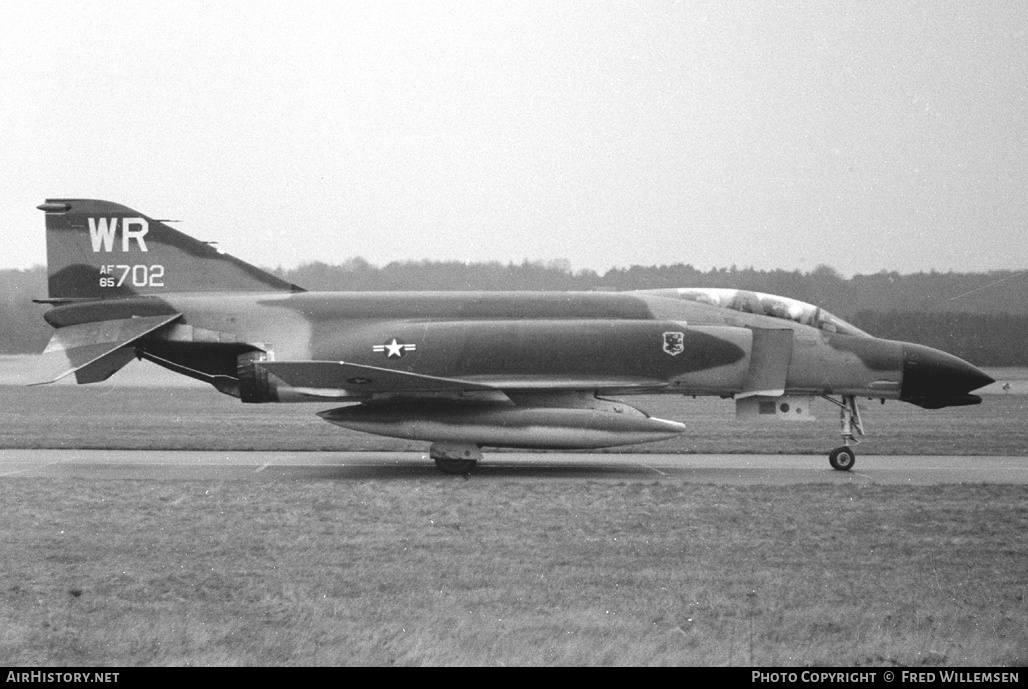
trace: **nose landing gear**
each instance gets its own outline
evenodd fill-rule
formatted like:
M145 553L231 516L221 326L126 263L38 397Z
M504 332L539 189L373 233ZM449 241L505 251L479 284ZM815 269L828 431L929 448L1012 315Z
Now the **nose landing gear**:
M856 456L851 446L860 442L855 436L865 434L856 401L854 396L842 396L842 402L826 395L822 395L822 397L840 408L840 420L844 446L837 447L829 453L829 462L833 469L841 471L849 471L855 464Z

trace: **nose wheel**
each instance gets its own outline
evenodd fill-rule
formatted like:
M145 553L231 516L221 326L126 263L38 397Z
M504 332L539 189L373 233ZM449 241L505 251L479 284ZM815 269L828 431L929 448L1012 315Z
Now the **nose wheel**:
M864 436L864 431L856 401L855 396L843 396L841 401L835 399L824 394L822 397L840 408L840 422L844 445L836 448L829 453L829 462L833 469L841 471L849 471L855 464L856 457L855 452L851 446L860 443L856 436Z
M847 446L842 446L832 450L829 454L829 461L832 468L841 471L848 471L855 465L855 454L851 447Z

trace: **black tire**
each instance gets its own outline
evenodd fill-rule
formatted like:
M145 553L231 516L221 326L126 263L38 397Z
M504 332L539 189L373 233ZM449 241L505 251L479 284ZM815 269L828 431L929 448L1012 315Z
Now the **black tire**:
M854 467L856 458L855 453L849 446L844 446L833 449L829 455L829 461L833 469L840 471L848 471Z
M478 460L471 459L436 458L435 461L438 469L444 473L455 475L467 475L473 472L477 466Z

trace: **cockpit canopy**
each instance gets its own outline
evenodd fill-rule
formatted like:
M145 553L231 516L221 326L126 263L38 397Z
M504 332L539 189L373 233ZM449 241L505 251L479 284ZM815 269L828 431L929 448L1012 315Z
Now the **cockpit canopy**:
M790 298L753 291L722 288L681 288L677 289L645 290L648 293L708 304L741 312L767 316L788 320L820 329L827 332L864 337L871 337L867 333L822 309L816 306Z

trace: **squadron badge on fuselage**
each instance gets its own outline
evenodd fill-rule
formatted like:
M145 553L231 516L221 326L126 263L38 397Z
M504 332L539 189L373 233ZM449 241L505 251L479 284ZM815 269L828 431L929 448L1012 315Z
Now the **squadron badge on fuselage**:
M684 351L684 332L663 332L663 351L672 356L676 356Z

